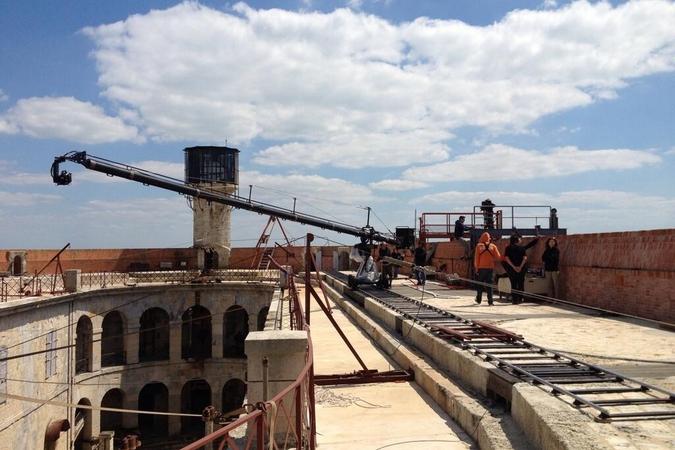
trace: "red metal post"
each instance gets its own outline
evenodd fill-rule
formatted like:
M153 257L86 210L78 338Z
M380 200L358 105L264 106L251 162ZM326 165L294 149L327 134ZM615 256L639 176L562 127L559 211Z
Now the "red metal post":
M312 266L311 259L311 249L310 245L314 238L313 234L309 233L306 236L305 266L305 321L307 325L310 325L310 306L311 298L310 294L311 282L311 270Z
M297 441L296 444L296 448L302 448L302 441L303 437L302 432L302 387L303 383L298 385L295 391L295 432Z
M315 412L314 373L314 367L313 362L309 372L309 380L308 395L309 399L308 404L310 420L310 450L316 450L316 419Z
M367 371L368 369L364 362L349 340L333 317L330 313L327 308L321 300L316 292L312 286L308 286L307 290L310 291L330 322L338 333L356 359L364 371Z
M264 450L264 429L263 424L264 414L258 417L256 421L256 433L257 431L256 448L258 450Z

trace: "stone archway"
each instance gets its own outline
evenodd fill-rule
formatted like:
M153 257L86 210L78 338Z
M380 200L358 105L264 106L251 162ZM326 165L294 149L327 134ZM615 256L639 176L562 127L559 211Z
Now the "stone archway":
M124 335L125 328L122 316L119 311L112 311L105 315L102 324L101 347L101 367L107 367L125 364Z
M245 358L245 340L249 330L248 320L249 320L248 314L242 306L234 305L226 310L224 314L223 327L223 357L228 358Z
M100 411L100 427L101 431L116 431L122 429L123 425L122 413L109 411ZM122 409L124 406L124 393L121 389L115 388L106 392L101 401L101 407L115 408Z
M139 393L138 402L138 409L145 411L168 412L168 388L162 383L149 383L144 386ZM153 437L164 437L168 436L168 416L160 415L138 414L138 425L142 438Z
M267 316L269 312L269 308L270 307L266 306L259 311L257 318L257 331L263 331L267 320Z
M183 387L181 393L181 413L194 414L201 414L207 406L211 406L211 389L209 383L202 379L187 381ZM181 417L181 434L202 436L205 430L203 420L199 417Z
M221 406L223 414L233 411L239 408L243 405L247 391L247 386L244 381L235 378L227 381L224 386L222 391ZM235 415L230 417L237 417Z
M200 305L194 305L187 309L182 316L181 339L181 357L184 359L202 359L211 358L212 354L212 329L211 314L209 310Z
M170 346L169 339L169 314L161 308L154 307L145 311L140 318L139 343L139 362L169 360L169 350Z
M76 330L76 350L75 354L76 358L75 366L76 370L76 374L91 372L92 368L93 350L92 342L93 340L93 329L91 320L88 316L82 315L77 323Z
M92 409L76 408L75 415L75 435L74 450L91 450L92 428ZM87 398L83 398L78 403L78 405L82 405L91 406L91 402Z

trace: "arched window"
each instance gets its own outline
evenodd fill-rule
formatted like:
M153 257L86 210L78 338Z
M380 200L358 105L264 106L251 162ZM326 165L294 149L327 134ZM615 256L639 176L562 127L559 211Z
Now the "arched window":
M91 448L92 428L92 409L76 408L75 415L75 425L74 429L79 431L75 437L74 450L88 450ZM87 398L83 398L78 403L78 405L84 405L91 406L91 402Z
M78 374L92 371L92 360L93 356L92 349L92 341L93 329L91 321L88 316L81 316L77 323L76 330L76 362L75 366L77 375Z
M244 308L238 305L234 305L226 310L224 314L223 327L223 357L238 358L245 358L245 349L244 342L249 331L248 320L248 314Z
M122 429L123 425L122 418L122 413L109 411L100 411L100 431L114 431ZM106 392L101 401L101 407L114 408L122 409L124 401L124 394L122 390L115 388Z
M183 387L181 393L181 413L194 414L202 414L203 410L211 404L211 388L205 380L199 379L188 381ZM190 435L201 436L204 434L204 423L200 417L181 417L181 426L181 433Z
M140 319L139 346L139 361L143 362L150 361L166 360L169 359L169 316L167 312L160 308L150 308L143 313Z
M163 383L149 383L144 386L139 393L138 402L138 409L144 411L168 412L168 389ZM164 437L168 435L168 416L162 415L138 414L138 424L141 434L141 438L156 437Z
M222 413L226 414L241 407L244 403L247 390L247 386L245 382L239 379L230 379L225 384L222 391ZM234 415L227 418L239 416L238 415Z
M102 367L121 365L125 363L124 340L124 323L121 314L117 311L112 311L105 315L102 325L101 350L101 363Z
M265 306L259 311L257 318L257 331L262 331L264 330L267 317L269 311L269 307Z
M186 310L182 317L182 331L181 338L182 342L181 353L181 358L186 359L191 358L200 360L212 357L212 336L211 315L208 309L199 305L194 305Z
M23 258L21 255L17 255L13 258L12 269L12 274L16 276L22 275L24 271L23 270Z

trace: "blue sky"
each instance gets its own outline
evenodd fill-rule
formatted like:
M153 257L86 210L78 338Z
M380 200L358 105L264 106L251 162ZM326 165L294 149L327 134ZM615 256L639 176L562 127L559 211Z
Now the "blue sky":
M667 228L675 224L675 3L666 1L600 2L406 1L398 0L254 2L97 1L3 2L0 6L0 195L1 247L59 247L69 241L76 247L190 246L192 217L184 199L162 191L85 173L73 166L75 183L67 188L52 185L47 171L53 157L74 149L181 177L183 147L202 144L235 146L241 150L242 190L253 183L256 198L290 206L295 195L302 210L360 225L366 220L363 206L371 206L387 226L412 225L414 211L463 211L489 197L500 204L551 204L560 210L561 224L572 233ZM254 245L265 219L245 212L234 212L234 245ZM308 231L304 227L287 225L294 236ZM351 237L329 235L342 242L353 242Z

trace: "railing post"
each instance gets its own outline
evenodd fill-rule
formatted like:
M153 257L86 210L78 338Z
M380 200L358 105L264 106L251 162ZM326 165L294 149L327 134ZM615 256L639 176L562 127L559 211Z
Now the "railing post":
M316 427L315 406L314 383L314 367L312 363L309 373L308 399L308 403L310 422L310 435L309 440L310 450L314 450L316 447Z
M265 403L268 399L269 377L269 361L267 357L263 357L262 362L263 374L262 372L263 378L263 400Z
M310 294L311 278L311 273L310 273L312 265L310 261L311 257L311 249L310 245L314 238L313 234L309 233L306 236L305 264L305 322L310 326L310 302L311 298Z
M214 422L217 415L217 411L214 406L209 406L204 409L205 410L201 413L205 423L205 436L209 436L210 434L214 432ZM209 441L205 446L205 450L213 450L213 441Z
M257 439L256 440L256 449L259 450L264 450L264 433L263 420L265 416L265 414L261 414L257 419L256 428Z
M303 414L302 407L302 387L304 383L298 385L295 391L295 418L296 440L297 438L296 447L298 449L302 448L302 443L303 439L302 432L302 418Z

